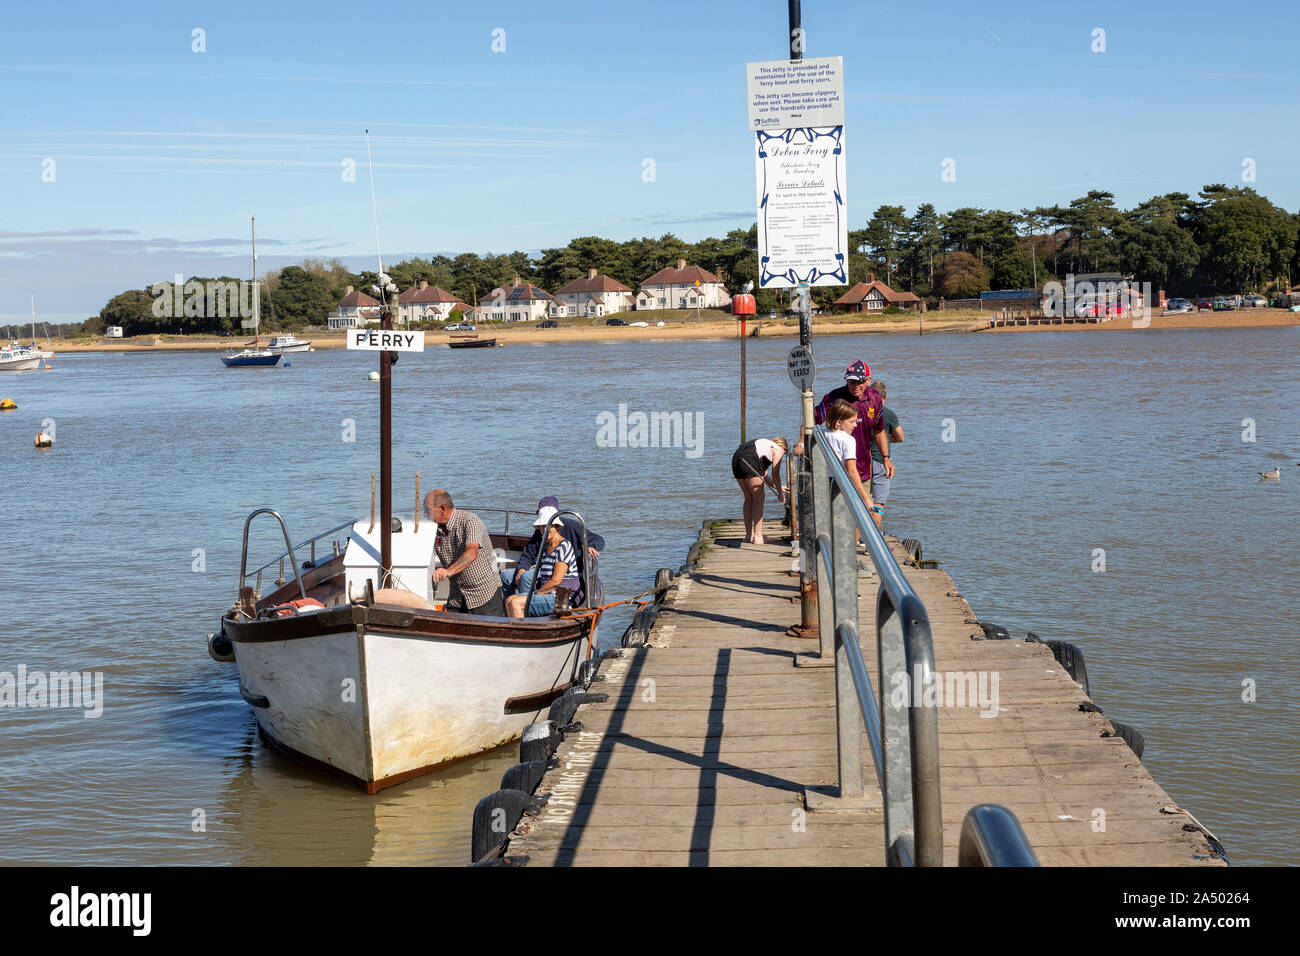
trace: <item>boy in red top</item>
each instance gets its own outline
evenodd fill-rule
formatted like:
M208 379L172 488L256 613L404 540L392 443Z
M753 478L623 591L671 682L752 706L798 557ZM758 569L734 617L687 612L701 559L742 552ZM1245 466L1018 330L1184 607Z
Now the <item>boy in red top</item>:
M863 361L859 360L849 365L844 374L845 384L826 394L814 409L814 422L824 424L827 412L837 400L843 400L857 406L859 421L853 433L857 449L856 465L864 485L870 481L872 466L871 443L874 442L881 452L886 476L893 478L894 466L890 458L887 432L883 414L883 398L868 385L870 370Z

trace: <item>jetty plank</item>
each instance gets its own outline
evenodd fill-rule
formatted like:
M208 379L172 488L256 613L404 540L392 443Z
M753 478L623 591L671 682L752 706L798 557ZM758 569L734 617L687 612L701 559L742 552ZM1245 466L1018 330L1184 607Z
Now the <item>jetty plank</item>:
M521 822L507 853L534 866L769 865L781 866L884 865L885 849L879 791L865 810L829 813L806 813L803 799L806 789L835 793L838 777L833 668L794 668L795 655L816 654L818 644L786 635L799 616L798 589L786 536L761 546L742 544L742 524L714 521L693 574L683 577L655 622L648 644L605 661L591 691L609 693L609 700L580 707L581 730L569 734L537 791L550 797L540 813ZM938 673L951 675L962 696L938 702L945 865L955 865L962 820L975 803L999 803L1015 812L1043 865L1223 866L1207 838L1150 775L1101 714L1084 708L1090 700L1041 643L984 640L968 605L944 571L907 568L904 573L928 609ZM877 577L859 575L859 601L863 654L879 694L874 621ZM870 754L864 758L874 788Z

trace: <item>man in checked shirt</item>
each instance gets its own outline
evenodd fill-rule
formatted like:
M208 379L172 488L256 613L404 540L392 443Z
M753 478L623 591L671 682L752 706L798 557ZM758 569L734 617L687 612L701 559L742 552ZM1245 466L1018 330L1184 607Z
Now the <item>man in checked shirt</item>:
M449 492L439 489L426 494L423 513L439 525L435 549L440 565L433 573L434 584L449 578L450 594L444 609L449 611L489 616L507 616L496 558L487 527L481 519L470 511L455 509Z

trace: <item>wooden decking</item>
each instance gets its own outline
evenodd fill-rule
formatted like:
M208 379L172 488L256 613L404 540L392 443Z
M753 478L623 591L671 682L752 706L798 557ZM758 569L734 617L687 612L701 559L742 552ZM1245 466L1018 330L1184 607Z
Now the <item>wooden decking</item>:
M836 787L834 668L793 667L795 654L816 653L816 642L785 636L800 615L788 544L743 545L737 524L717 524L694 575L683 579L658 618L649 645L605 662L591 691L609 693L609 701L579 708L583 728L559 745L559 766L547 774L537 792L551 797L539 816L522 824L508 854L537 865L884 865L883 813L879 808L853 812L805 812L804 789ZM946 865L955 864L961 821L973 804L1000 803L1015 811L1043 865L1221 865L1205 836L1154 781L1121 738L1100 736L1111 728L1104 716L1078 709L1088 699L1043 645L1016 641L971 641L973 615L944 571L907 569L906 574L930 613L937 671L977 671L998 676L998 715L981 718L979 706L940 708L940 758ZM876 681L873 619L878 578L859 576L864 656Z

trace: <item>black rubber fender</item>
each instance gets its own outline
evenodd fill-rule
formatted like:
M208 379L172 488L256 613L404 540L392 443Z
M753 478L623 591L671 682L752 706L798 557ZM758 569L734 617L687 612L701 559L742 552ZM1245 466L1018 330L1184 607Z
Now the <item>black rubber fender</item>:
M520 746L519 762L529 762L535 760L548 760L555 752L564 735L552 720L529 723L522 732Z
M656 591L653 603L656 608L662 607L666 599L668 592L667 588L673 583L675 576L674 572L670 569L666 568L661 568L656 572L655 581L655 587Z
M1143 756L1145 745L1144 736L1136 728L1112 719L1110 723L1114 730L1112 734L1103 734L1103 736L1112 736L1122 738L1140 760Z
M588 694L584 688L574 687L552 703L548 712L547 719L553 722L558 727L562 728L571 724L576 714L578 707L586 703L599 702L609 699L607 694Z
M922 559L923 551L921 542L917 539L913 538L909 538L901 540L901 547L909 559L915 564L919 564Z
M214 661L221 663L230 663L235 661L235 657L233 645L225 636L222 630L209 635L207 642L207 649L210 656Z
M1041 642L1051 649L1055 658L1067 672L1080 686L1086 695L1091 696L1089 686L1086 667L1083 654L1080 648L1071 643L1060 641L1050 640Z
M984 634L984 639L989 640L1005 640L1010 638L1010 634L1006 628L1000 625L993 624L977 620L975 623L981 628Z
M537 812L546 801L519 790L503 789L490 794L480 800L474 809L471 839L471 862L477 863L496 853L508 840L508 834L514 830L525 812Z
M515 764L504 773L500 783L501 790L517 790L531 795L536 789L549 766L549 761L535 760Z

